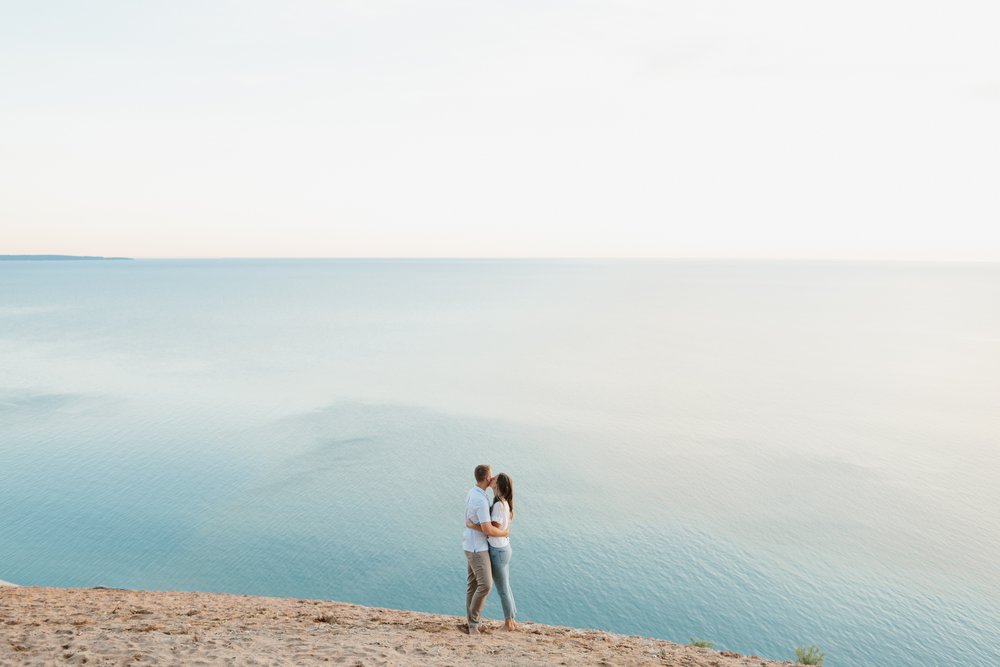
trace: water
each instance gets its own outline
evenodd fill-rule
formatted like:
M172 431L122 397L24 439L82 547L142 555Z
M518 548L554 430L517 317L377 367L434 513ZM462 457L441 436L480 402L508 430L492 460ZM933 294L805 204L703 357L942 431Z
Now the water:
M28 585L136 587L310 597L462 615L466 564L460 548L462 507L474 465L485 461L514 477L518 512L513 531L512 583L523 618L687 641L695 636L741 652L788 659L794 646L819 643L830 667L869 665L996 665L1000 657L1000 265L716 262L144 260L129 262L0 262L0 578ZM493 594L486 615L502 616Z

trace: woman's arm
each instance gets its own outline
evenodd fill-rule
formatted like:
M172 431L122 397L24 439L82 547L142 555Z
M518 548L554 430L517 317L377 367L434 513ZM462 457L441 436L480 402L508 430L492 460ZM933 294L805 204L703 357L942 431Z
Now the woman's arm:
M497 519L503 519L506 515L507 524L507 528L503 530L503 525L502 521L494 520L491 523L495 530L492 536L499 537L509 537L510 523L512 519L506 500L498 505L495 505L491 512ZM501 516L495 516L498 512Z

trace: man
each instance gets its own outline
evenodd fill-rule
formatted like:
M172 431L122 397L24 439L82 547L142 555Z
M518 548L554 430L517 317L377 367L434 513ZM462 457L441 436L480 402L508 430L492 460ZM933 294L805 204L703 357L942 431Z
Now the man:
M499 537L504 532L491 523L490 507L486 492L492 481L491 468L487 465L478 465L474 470L476 485L467 493L465 516L467 520L479 525L481 531L466 528L463 537L463 547L467 560L467 597L466 601L468 630L470 635L480 635L479 628L481 612L492 586L492 571L487 537Z

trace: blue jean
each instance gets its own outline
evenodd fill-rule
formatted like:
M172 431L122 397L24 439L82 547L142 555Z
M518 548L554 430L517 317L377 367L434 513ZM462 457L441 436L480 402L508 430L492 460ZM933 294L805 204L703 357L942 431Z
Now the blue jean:
M505 620L515 619L516 615L516 606L509 582L509 565L512 553L510 545L499 548L490 545L489 550L493 581L496 589L500 594Z

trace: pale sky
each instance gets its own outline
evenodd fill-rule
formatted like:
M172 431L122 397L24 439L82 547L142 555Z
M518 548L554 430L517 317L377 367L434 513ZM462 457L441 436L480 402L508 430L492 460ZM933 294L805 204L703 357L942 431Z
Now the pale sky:
M680 1L511 1L189 2L0 0L0 254L55 253L146 257L615 256L1000 260L1000 4L996 0Z

